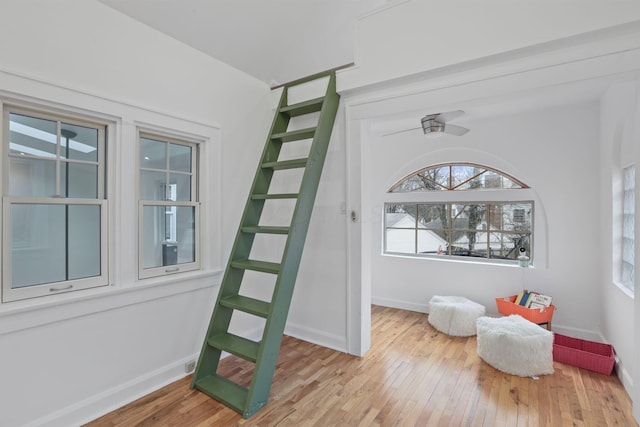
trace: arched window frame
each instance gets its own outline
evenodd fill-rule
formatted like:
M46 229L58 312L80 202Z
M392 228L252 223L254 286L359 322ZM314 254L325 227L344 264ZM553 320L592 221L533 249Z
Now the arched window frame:
M454 259L465 261L480 261L518 265L518 257L523 255L533 260L534 197L529 186L511 175L495 168L475 163L452 162L428 166L405 176L390 187L385 198L384 213L383 253L389 255ZM449 180L431 182L433 188L406 189L398 191L403 184L426 172L447 169ZM488 173L496 183L497 176L503 184L499 188L478 184L479 177ZM455 168L466 169L467 178L452 178ZM439 212L437 221L431 211ZM398 211L409 215L393 215ZM459 247L463 244L467 246L466 251ZM468 225L471 219L476 224ZM399 226L397 221L403 221Z

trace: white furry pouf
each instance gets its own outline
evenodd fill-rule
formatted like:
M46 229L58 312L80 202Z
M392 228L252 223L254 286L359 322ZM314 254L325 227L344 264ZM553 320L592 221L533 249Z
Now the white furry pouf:
M485 315L485 307L464 297L454 296L433 296L429 302L429 309L428 322L436 329L451 336L471 336L476 334L476 319Z
M553 362L553 333L529 321L518 315L512 315L505 317L498 318L482 317L477 319L477 353L486 363L503 372L524 377L550 374L554 373Z

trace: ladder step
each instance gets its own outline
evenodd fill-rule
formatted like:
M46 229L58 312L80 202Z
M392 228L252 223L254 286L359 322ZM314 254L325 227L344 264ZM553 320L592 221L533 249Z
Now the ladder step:
M303 158L301 159L297 159L289 160L278 162L268 162L262 164L262 168L270 168L274 170L281 170L298 168L302 168L306 167L308 158Z
M289 233L290 227L278 226L242 226L242 231L246 233L252 233L273 234L285 234L285 235Z
M313 138L316 130L316 126L311 128L308 128L286 132L278 133L272 135L271 140L275 140L283 142L289 142L306 139Z
M195 387L209 396L223 403L238 412L243 413L245 409L245 403L247 399L248 389L237 384L223 377L216 374L211 374L195 382Z
M254 200L258 200L279 199L295 199L298 197L298 193L285 193L281 194L254 194L250 196Z
M281 108L280 112L287 114L291 117L307 114L320 111L324 101L325 97L321 97L286 106Z
M231 262L231 265L233 268L249 270L275 274L278 274L280 271L281 264L272 262L260 261L246 259L244 260L236 260Z
M269 313L270 304L260 300L239 295L222 298L221 297L220 304L226 307L238 310L261 317L267 318Z
M259 349L260 343L256 342L228 333L222 333L213 336L207 340L208 344L213 347L227 352L251 362L256 362Z
M243 418L249 418L267 403L277 365L278 354L302 254L304 244L339 103L340 96L336 91L335 71L328 71L284 86L272 125L261 158L226 268L199 359L191 383L191 388L196 388L240 413ZM325 96L287 105L291 87L315 79L327 80ZM227 378L216 373L222 356L228 353L254 364L247 374L250 378L241 380L234 376ZM274 279L272 297L263 297L249 293L238 294L245 282L254 279L253 271L270 274L269 279ZM233 316L243 314L261 318L262 327L261 338L249 339L242 337L247 335L234 329ZM293 168L294 175L303 175L298 189L290 188L294 193L270 191L274 177L276 183L282 174L274 171ZM266 257L252 256L255 240L273 239L281 234L286 241L283 250ZM285 208L295 204L291 220L287 223L272 222L262 216L268 200ZM280 157L283 147L300 149L300 157L306 157L301 150L308 148L306 158L297 158L298 154L289 153ZM293 141L300 141L292 147L282 146ZM302 115L304 125L294 118Z

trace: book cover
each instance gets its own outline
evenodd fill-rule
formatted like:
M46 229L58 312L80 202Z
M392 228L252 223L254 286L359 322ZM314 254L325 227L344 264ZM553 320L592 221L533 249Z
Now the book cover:
M517 294L516 298L514 302L516 304L520 305L520 303L525 293L527 293L527 291L525 290Z
M527 307L527 302L529 299L531 295L530 293L525 293L522 298L519 304L520 305L524 307Z
M547 295L540 294L536 294L531 297L531 304L535 303L546 307L550 306L552 302L552 297Z
M548 307L544 305L536 302L531 302L530 306L528 307L531 309L538 309L542 312L543 311Z

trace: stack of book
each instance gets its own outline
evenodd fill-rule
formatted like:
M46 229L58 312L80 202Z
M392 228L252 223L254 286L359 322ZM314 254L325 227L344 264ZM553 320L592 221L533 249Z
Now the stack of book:
M538 293L538 292L524 290L517 295L514 303L527 308L538 308L542 309L551 305L552 301L552 297Z

